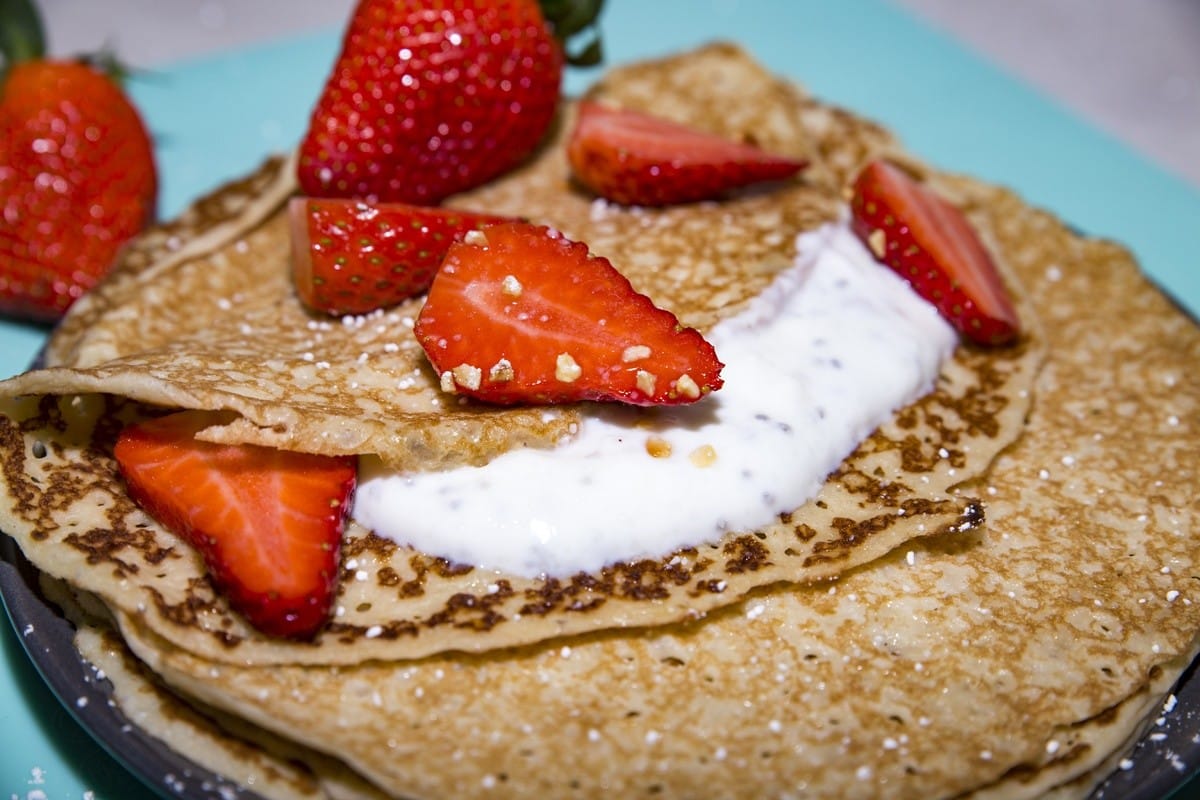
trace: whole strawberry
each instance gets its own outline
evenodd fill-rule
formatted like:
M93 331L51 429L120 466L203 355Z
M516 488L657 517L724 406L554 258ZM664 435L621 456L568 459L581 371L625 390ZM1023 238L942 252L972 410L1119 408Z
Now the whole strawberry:
M7 69L0 84L0 313L42 322L52 322L111 269L120 247L152 219L156 202L157 178L151 141L140 117L118 84L101 70L81 61L45 59L42 33L36 14L25 0L4 3L2 41Z
M302 189L311 196L339 197L433 205L449 195L479 185L517 165L538 145L551 123L559 101L564 55L562 40L592 24L600 6L599 0L544 0L546 15L535 0L360 0L343 39L343 49L317 103L300 150L298 176ZM587 63L600 57L594 47L571 63Z

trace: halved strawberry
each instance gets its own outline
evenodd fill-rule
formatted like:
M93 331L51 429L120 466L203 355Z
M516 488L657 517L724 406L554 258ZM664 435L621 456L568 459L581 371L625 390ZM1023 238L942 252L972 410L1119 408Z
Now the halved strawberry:
M567 156L576 178L589 189L610 200L627 205L659 206L718 198L729 191L755 183L789 178L806 166L803 161L767 153L761 149L646 114L586 101L579 104L577 121L567 145Z
M125 427L113 451L132 498L160 523L195 546L203 556L215 586L254 627L272 636L310 638L329 617L338 575L341 534L356 481L355 459L289 452L265 447L221 445L195 440L195 433L219 419L210 412L184 411Z
M426 291L450 244L469 230L512 219L507 217L396 203L369 203L346 199L321 199L297 197L290 202L293 278L300 300L312 309L334 315L363 313L392 305Z
M493 226L451 246L416 323L415 333L447 390L495 403L548 403L593 400L617 401L637 405L690 403L721 387L721 365L712 346L695 329L683 327L675 315L654 305L604 258L591 256L586 245L571 241L549 228L522 223Z
M942 315L966 338L983 345L1001 345L1013 341L1019 333L1019 320L995 264L962 211L897 167L884 161L874 161L862 170L854 184L851 204L853 229L879 260L905 278L922 297L934 304Z

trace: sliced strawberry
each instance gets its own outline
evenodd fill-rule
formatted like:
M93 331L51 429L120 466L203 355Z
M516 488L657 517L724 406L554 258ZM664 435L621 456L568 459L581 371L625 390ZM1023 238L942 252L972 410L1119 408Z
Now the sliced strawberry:
M550 403L589 400L617 401L637 405L689 403L721 387L721 365L712 346L696 330L683 327L673 313L656 307L605 259L589 255L586 245L570 241L551 229L522 222L494 226L451 246L416 323L415 333L446 388L491 403Z
M426 291L450 244L468 231L512 218L440 208L393 203L369 203L344 199L293 198L289 206L292 235L292 264L295 287L302 302L315 310L335 315L363 313L395 304Z
M729 191L755 183L789 178L805 167L805 162L768 153L761 149L649 115L586 101L579 103L578 118L567 146L567 156L576 178L589 189L610 200L627 205L659 206L718 198Z
M310 638L328 618L336 585L342 529L356 481L355 459L297 453L256 446L227 446L195 440L194 434L217 419L209 412L185 411L130 426L121 432L114 454L132 498L165 527L188 541L201 552L217 589L256 628L272 636Z
M963 212L892 164L877 160L866 166L854 182L852 203L852 227L879 260L904 277L923 298L935 305L941 314L967 339L983 345L1001 345L1013 341L1019 333L1019 319L993 261Z

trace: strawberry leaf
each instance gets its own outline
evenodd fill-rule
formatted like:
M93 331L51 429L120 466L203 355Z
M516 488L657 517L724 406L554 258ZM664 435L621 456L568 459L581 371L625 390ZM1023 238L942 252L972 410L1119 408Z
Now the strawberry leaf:
M0 73L6 73L10 66L19 62L42 58L46 52L46 43L43 23L32 0L0 0ZM0 83L4 75L0 74Z

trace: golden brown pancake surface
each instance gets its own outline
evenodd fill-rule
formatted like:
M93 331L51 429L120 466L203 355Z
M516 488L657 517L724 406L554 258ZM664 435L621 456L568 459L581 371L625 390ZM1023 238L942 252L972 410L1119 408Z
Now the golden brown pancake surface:
M320 429L382 449L396 428L373 429L353 404L317 412L334 392L292 393L293 365L308 389L321 386L317 356L342 352L348 332L279 330L277 346L298 362L239 380L238 331L221 302L255 308L254 329L297 316L280 275L278 222L269 203L205 229L219 232L185 259L129 267L67 326L51 353L56 368L9 381L0 433L5 460L0 521L41 569L100 597L134 652L175 690L338 759L393 796L761 796L874 797L1032 796L1059 785L1066 797L1085 793L1197 649L1196 545L1200 332L1147 282L1123 248L1079 235L1002 189L913 164L967 212L1001 262L1020 301L1028 332L1018 348L990 354L961 347L930 396L900 411L833 474L819 498L757 531L596 575L505 581L349 530L339 614L318 641L300 646L255 635L213 595L195 554L136 510L122 491L107 450L120 424L162 405L230 408L240 416L212 437L289 446ZM778 81L734 48L714 47L613 72L597 93L636 107L663 98L662 112L736 136L748 125L814 159L801 182L704 208L648 213L600 204L570 184L553 141L525 169L454 202L549 221L625 267L634 283L701 328L732 312L790 261L791 234L836 216L845 179L873 154L903 155L885 131ZM435 434L445 412L415 405L393 452L400 463L427 448L438 465L454 447ZM187 320L181 335L142 293L155 297L210 297L204 330ZM236 293L199 291L232 263L265 273ZM453 432L489 430L481 410L445 422ZM697 253L692 284L669 273L683 253ZM495 427L538 438L517 416ZM745 247L723 261L728 237L746 233ZM483 458L515 440L497 435ZM712 108L766 105L714 116ZM320 358L338 371L352 358Z

